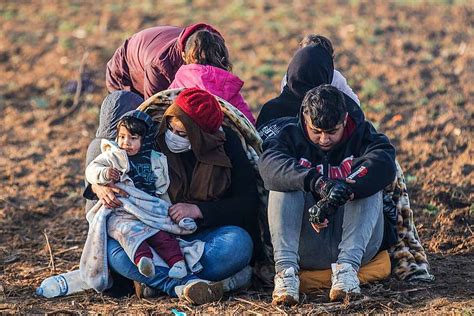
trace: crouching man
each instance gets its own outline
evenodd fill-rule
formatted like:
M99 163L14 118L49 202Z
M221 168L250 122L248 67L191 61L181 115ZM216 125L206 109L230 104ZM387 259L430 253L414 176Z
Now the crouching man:
M378 252L382 242L384 231L382 189L395 178L395 150L386 136L377 132L371 123L365 120L363 113L355 103L346 105L343 94L330 85L323 85L309 90L304 99L298 120L284 126L279 133L265 140L263 153L259 162L259 169L266 186L270 191L268 210L269 225L274 251L275 268L277 273L274 280L273 304L297 305L299 298L299 269L310 270L332 269L331 301L341 300L348 294L361 293L357 273L360 267L372 259Z

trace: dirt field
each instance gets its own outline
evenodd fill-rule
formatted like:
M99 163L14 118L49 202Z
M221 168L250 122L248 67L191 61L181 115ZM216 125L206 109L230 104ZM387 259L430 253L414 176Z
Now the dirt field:
M171 314L172 307L190 313L240 314L349 312L458 313L471 314L474 308L474 206L473 201L474 149L473 145L474 81L474 7L470 1L398 1L390 4L368 1L287 1L155 1L118 2L114 1L4 1L0 7L0 278L0 313L148 313ZM250 292L225 298L222 302L195 308L165 297L144 301L136 298L114 299L91 292L51 300L35 297L34 290L43 279L53 274L46 235L52 248L56 274L77 268L87 229L83 211L82 184L86 148L95 133L101 101L106 94L104 83L105 64L123 40L138 30L156 25L167 24L183 26L198 21L206 21L216 26L226 38L234 65L234 72L245 81L244 96L257 114L262 103L278 94L279 82L302 35L316 32L326 35L333 41L336 52L336 68L342 71L361 100L367 115L397 146L398 158L405 172L418 230L428 254L436 281L431 284L407 284L393 279L362 288L366 298L345 305L328 303L327 292L304 299L302 304L291 309L277 309L271 306L271 293ZM72 105L82 63L82 92L78 100L81 109L66 116Z

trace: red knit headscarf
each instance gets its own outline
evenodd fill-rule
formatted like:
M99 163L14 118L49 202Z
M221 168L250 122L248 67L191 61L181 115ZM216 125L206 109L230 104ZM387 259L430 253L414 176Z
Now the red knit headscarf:
M180 107L202 130L208 133L214 133L221 127L224 116L218 102L215 97L206 91L196 88L189 88L183 90L173 102Z

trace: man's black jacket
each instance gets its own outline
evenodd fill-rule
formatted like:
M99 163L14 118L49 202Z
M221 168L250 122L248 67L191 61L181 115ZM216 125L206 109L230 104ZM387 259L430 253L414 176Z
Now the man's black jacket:
M396 172L395 159L395 150L386 136L377 132L371 123L366 121L363 113L356 103L349 98L345 98L349 115L344 138L329 151L324 151L310 141L305 132L301 112L298 118L283 118L271 121L260 130L261 134L267 137L263 145L264 150L259 162L260 173L268 190L281 191L302 191L309 192L317 179L323 175L332 178L339 178L343 179L354 174L355 184L349 184L355 194L355 199L362 198L375 194L393 181Z

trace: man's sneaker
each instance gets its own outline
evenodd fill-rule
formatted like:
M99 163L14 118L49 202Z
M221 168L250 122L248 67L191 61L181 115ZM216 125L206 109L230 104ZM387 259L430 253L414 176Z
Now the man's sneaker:
M187 301L192 304L196 305L200 305L212 302L218 301L222 298L223 294L223 290L222 283L218 282L211 282L203 280L198 279L190 281L185 285L175 287L175 291L178 297Z
M272 304L277 305L289 305L289 306L298 304L299 300L299 290L300 284L299 277L297 276L293 267L291 267L276 274L274 280L274 289L272 297Z
M152 278L155 274L155 267L152 259L147 257L142 257L139 261L137 265L137 267L140 273L145 276L149 278Z
M251 283L252 275L252 269L248 264L245 268L233 275L221 281L221 282L223 286L223 291L226 292L234 292L242 290L244 290L250 287Z
M329 295L331 301L340 301L345 299L347 295L356 295L360 293L360 283L357 275L357 271L350 264L346 263L338 264L334 263L331 265L332 273L332 278L331 276L332 284L331 289Z

